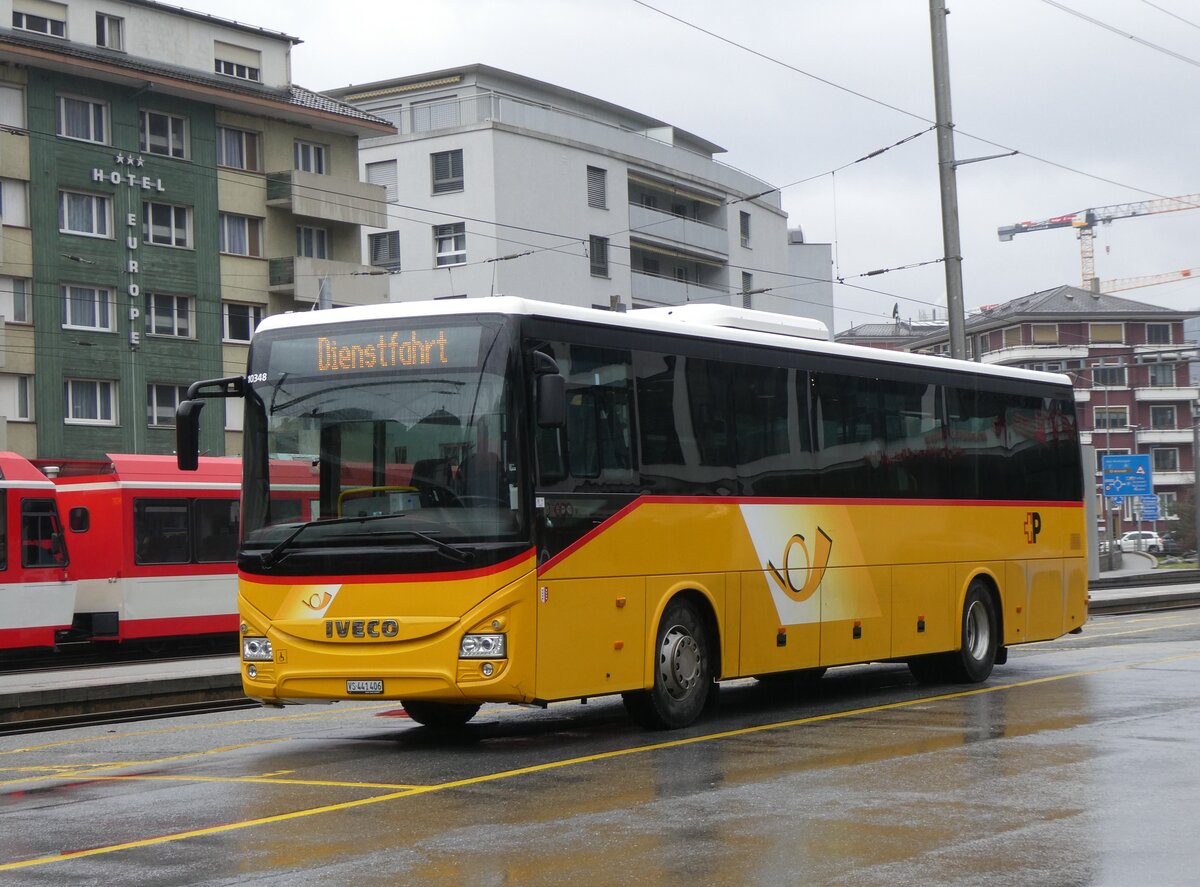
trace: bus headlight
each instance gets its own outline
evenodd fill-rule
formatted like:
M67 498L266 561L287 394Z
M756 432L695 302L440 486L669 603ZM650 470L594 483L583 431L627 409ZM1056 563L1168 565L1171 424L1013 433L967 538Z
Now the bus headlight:
M491 659L506 658L506 634L468 634L463 636L460 646L460 658L469 659Z
M269 639L261 637L242 637L242 660L250 662L257 661L268 662L272 661L273 657L272 645Z

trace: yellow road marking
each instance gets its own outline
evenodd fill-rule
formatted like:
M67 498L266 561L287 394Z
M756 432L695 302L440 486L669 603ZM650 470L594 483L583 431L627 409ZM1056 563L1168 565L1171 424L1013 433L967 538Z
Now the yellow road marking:
M286 813L229 823L133 841L0 864L0 872L153 846L348 810L419 795L493 782L627 756L814 724L834 720L977 696L1083 677L1200 658L1199 652L1043 677L1006 684L1000 684L930 697L925 697L741 728L570 758L431 785L408 788L372 797L309 808Z

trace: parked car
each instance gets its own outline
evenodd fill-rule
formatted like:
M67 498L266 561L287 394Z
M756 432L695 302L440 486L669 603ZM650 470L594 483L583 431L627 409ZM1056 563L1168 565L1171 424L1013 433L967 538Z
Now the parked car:
M1148 531L1131 531L1123 534L1121 538L1121 548L1122 552L1143 551L1153 554L1160 554L1163 549L1162 539L1156 532Z
M1180 556L1192 553L1195 547L1195 543L1194 539L1185 539L1176 531L1168 531L1162 535L1162 554L1169 556Z

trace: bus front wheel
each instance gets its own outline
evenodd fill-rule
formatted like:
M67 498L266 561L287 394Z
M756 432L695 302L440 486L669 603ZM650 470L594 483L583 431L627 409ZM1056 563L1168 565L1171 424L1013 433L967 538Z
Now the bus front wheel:
M637 724L648 729L672 729L687 726L700 716L713 691L711 642L705 620L694 605L685 599L677 598L668 605L659 624L655 648L654 683L649 690L625 693L623 697L627 712Z
M459 704L434 702L418 700L402 701L402 706L412 720L429 727L447 729L462 727L473 718L480 708L480 704Z

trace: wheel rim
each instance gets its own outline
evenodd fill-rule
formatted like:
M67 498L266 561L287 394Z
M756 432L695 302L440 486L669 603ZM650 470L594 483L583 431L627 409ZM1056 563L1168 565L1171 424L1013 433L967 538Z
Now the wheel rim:
M973 660L982 661L987 655L990 645L990 622L985 605L982 601L975 600L971 604L966 615L966 634L964 640L964 645Z
M660 649L659 670L663 686L672 697L678 699L688 695L696 685L701 675L702 655L700 646L684 626L676 625L665 632Z

